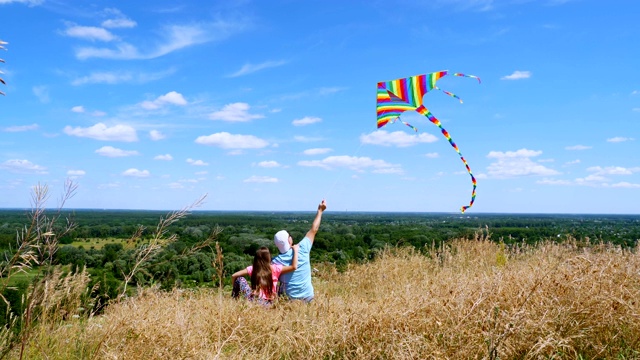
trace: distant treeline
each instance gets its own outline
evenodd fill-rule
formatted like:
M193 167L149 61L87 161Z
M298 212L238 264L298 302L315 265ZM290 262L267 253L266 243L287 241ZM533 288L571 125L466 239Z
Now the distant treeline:
M411 246L427 251L453 238L472 238L480 233L507 244L524 242L531 243L550 239L561 241L572 238L594 242L609 242L625 247L635 247L640 237L640 215L557 215L535 214L463 214L334 212L326 211L311 254L313 263L325 262L334 264L340 271L350 262L363 262L374 258L381 248L387 246ZM214 234L224 256L225 282L230 274L250 264L253 255L260 246L268 246L274 255L278 251L273 244L273 233L286 228L298 242L310 228L315 212L230 212L196 211L167 228L169 233L177 235L177 240L166 245L131 282L131 286L157 284L164 288L212 285L216 275L213 264L216 254L213 246L207 246L195 252L185 252ZM74 229L59 240L60 244L55 256L56 263L69 266L73 269L86 266L92 275L93 285L99 284L100 294L107 299L116 296L119 287L135 260L135 248L142 245L153 232L161 218L166 218L167 213L158 211L92 210L65 210L62 218L72 219L76 225ZM15 245L17 232L29 223L28 210L0 210L0 249L6 257ZM147 228L135 242L129 241L140 226Z

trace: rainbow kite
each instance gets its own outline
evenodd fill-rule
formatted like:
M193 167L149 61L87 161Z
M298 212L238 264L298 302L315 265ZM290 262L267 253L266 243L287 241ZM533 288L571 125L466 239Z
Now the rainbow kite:
M477 183L467 162L462 155L458 147L436 117L423 105L423 98L425 94L431 90L436 89L442 91L446 94L458 99L462 103L461 99L450 92L439 89L436 85L437 80L449 74L448 70L437 72L377 83L377 127L380 128L388 124L398 121L408 126L417 132L417 128L401 120L400 115L406 111L414 110L425 116L434 124L439 127L442 133L459 155L467 170L471 178L473 186L471 200L468 206L461 206L461 212L463 213L472 206L475 200ZM480 82L480 77L458 73L451 74L455 76L475 78Z

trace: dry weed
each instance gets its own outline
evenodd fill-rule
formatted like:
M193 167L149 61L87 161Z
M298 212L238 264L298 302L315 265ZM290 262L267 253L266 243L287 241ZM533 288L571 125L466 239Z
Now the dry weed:
M6 315L7 321L0 332L0 358L4 357L20 344L19 359L23 358L24 349L29 341L33 328L39 323L46 327L52 315L55 319L61 314L55 314L55 310L67 311L69 304L73 305L78 293L85 292L88 281L86 272L64 276L62 270L53 264L53 258L58 246L58 240L75 227L72 217L65 217L66 223L63 227L58 225L64 204L74 196L78 186L72 180L66 180L57 210L52 216L46 215L46 204L50 197L49 186L38 184L32 188L31 197L32 210L28 215L30 220L29 224L17 232L15 248L10 248L5 254L4 261L0 261L0 298L6 306ZM25 273L37 266L42 274L37 276L22 299L21 313L14 313L8 299L2 294L8 289L15 289L11 285L11 279L18 273Z
M108 308L103 316L72 322L39 334L38 345L27 348L30 359L216 359L469 359L640 358L640 256L635 252L608 245L586 245L571 241L563 244L548 242L534 246L525 245L508 247L481 237L474 240L455 240L425 256L406 248L389 248L373 263L350 266L344 274L323 266L314 280L316 300L310 305L294 302L278 302L271 308L233 300L226 293L222 298L216 290L176 290L167 294L151 288Z

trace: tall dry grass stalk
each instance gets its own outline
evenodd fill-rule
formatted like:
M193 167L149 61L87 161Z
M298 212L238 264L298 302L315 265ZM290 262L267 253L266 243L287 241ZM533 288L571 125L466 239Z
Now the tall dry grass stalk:
M32 188L31 197L31 210L28 215L30 223L16 233L16 245L7 253L7 257L0 262L0 297L6 302L5 298L1 295L8 286L13 275L20 272L24 273L38 265L51 265L53 257L58 247L58 239L65 235L75 227L75 223L71 217L65 217L65 225L61 226L58 224L62 215L62 209L66 202L75 195L78 186L73 181L67 180L56 211L50 216L46 214L46 205L50 197L48 185L38 184Z
M58 247L58 241L76 226L71 217L66 217L63 225L59 224L64 204L76 194L77 186L72 180L67 180L56 211L51 215L47 215L46 208L50 195L48 186L39 184L32 188L31 197L31 210L29 214L29 224L17 232L15 247L6 252L5 258L0 263L0 297L7 307L6 323L0 332L0 359L19 346L19 358L23 358L25 348L29 342L34 328L38 326L49 326L54 323L53 319L63 319L69 314L75 314L80 307L78 299L88 300L86 288L89 281L88 274L84 271L78 273L64 274L61 268L53 265L53 258ZM18 273L26 273L37 266L40 270L22 298L21 313L15 313L10 302L3 294L8 289L13 289L10 285L13 277Z
M461 359L640 358L640 257L636 252L605 244L581 244L572 240L562 244L547 242L534 246L525 245L508 247L483 238L472 240L454 240L442 247L429 249L427 257L407 248L387 248L373 263L351 266L342 274L330 266L315 265L321 269L313 279L317 299L310 305L294 302L278 302L271 308L231 299L227 293L221 298L218 290L176 290L167 294L150 288L107 309L103 316L68 323L39 334L25 351L30 359L316 359Z
M177 240L177 234L168 234L168 229L171 225L188 216L193 209L199 207L208 196L205 194L191 204L178 211L171 212L167 216L160 219L150 239L136 248L135 251L133 264L128 269L127 273L123 273L123 282L122 291L118 297L118 301L123 297L127 295L128 286L137 274L142 271L149 265L151 260L167 245ZM135 243L140 240L145 229L144 226L139 226L128 242ZM189 250L194 251L205 245L197 244Z
M31 342L34 337L39 338L46 335L51 329L61 325L65 321L69 319L84 317L87 309L91 308L90 299L90 290L88 286L90 279L89 275L84 268L75 272L65 272L59 267L54 267L41 279L33 284L23 298L23 305L24 311L21 315L20 344L20 360L24 357L25 347L29 345L39 347L39 342Z

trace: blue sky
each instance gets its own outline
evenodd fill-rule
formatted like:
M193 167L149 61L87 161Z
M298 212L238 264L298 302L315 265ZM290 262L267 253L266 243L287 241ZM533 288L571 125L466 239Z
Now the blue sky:
M640 2L579 0L289 1L124 1L0 0L0 40L8 41L0 65L6 85L0 85L0 142L0 208L30 207L30 188L41 182L51 186L51 207L68 177L80 185L67 208L179 209L208 193L203 210L312 210L323 197L332 211L395 211L456 212L470 201L471 182L462 162L437 127L416 113L403 113L403 120L419 128L418 134L398 122L376 130L376 82L444 70L476 75L483 81L451 76L440 79L438 86L463 98L464 104L436 90L425 95L424 103L442 123L461 150L478 181L476 204L466 214L493 212L522 213L639 213L640 195L640 45Z

